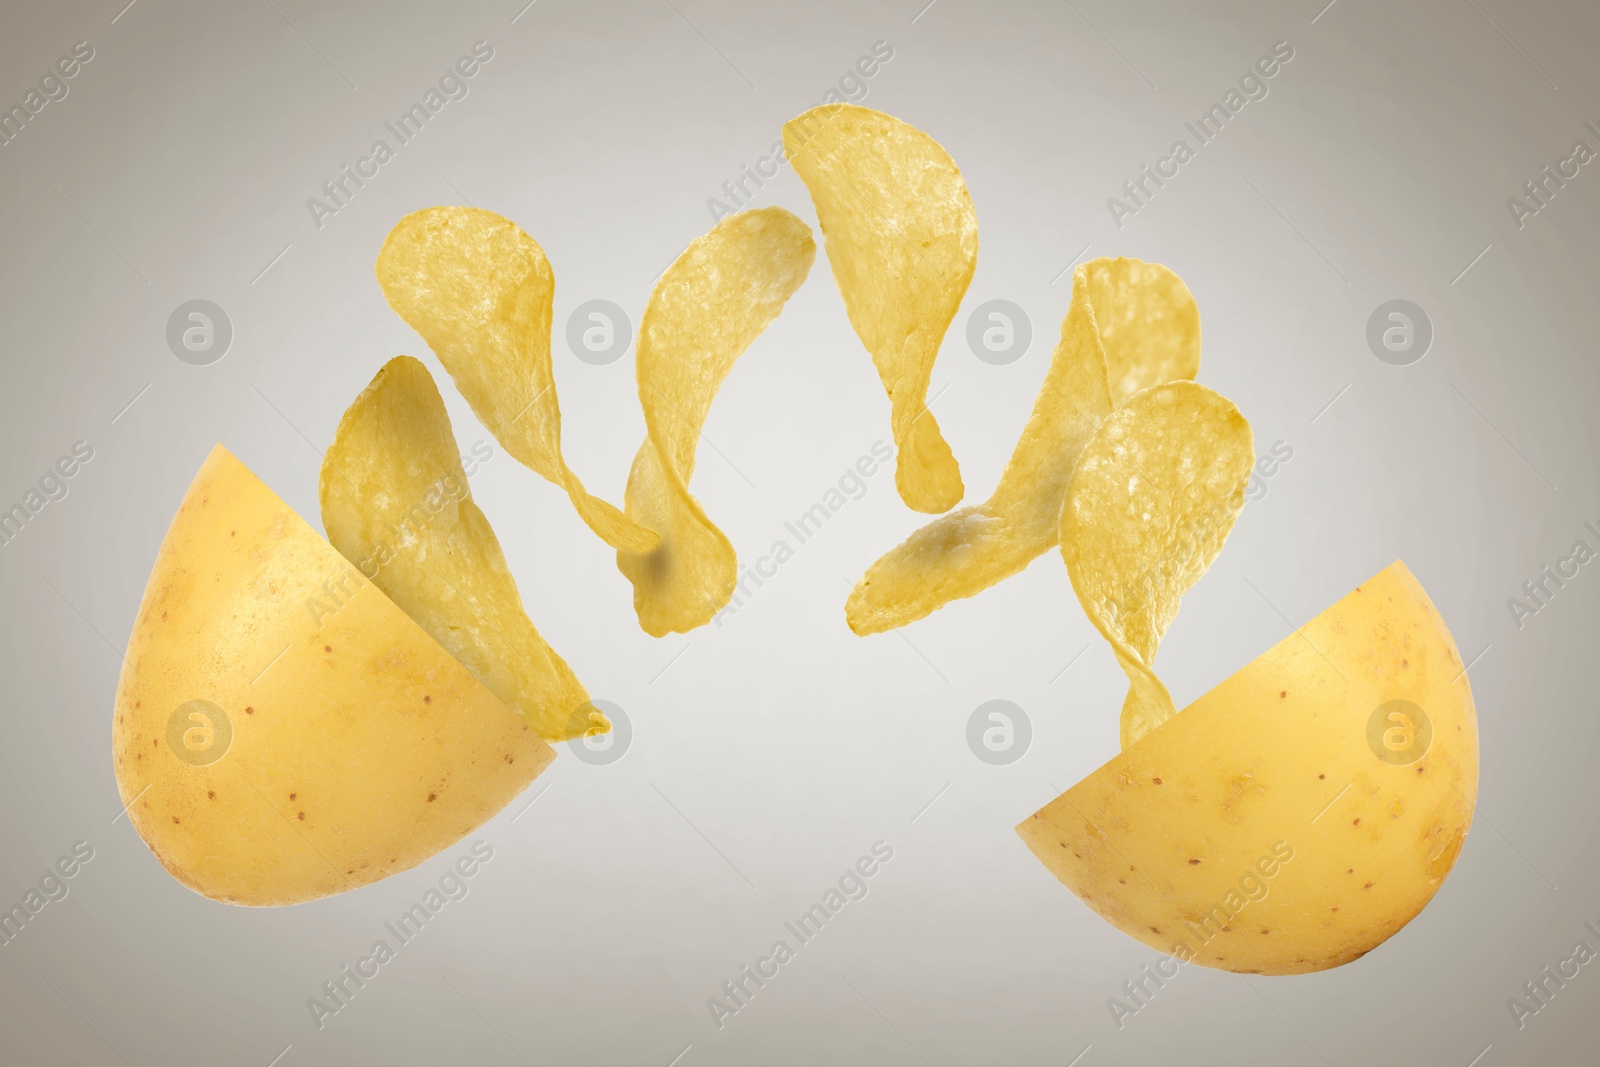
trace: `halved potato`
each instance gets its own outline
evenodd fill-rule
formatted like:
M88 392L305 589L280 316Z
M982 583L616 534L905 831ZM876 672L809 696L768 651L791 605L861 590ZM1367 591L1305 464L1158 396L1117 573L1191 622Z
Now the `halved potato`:
M208 897L235 904L278 905L311 900L377 881L433 856L485 822L527 786L555 755L524 718L512 712L220 444L193 479L160 550L129 641L115 704L112 751L119 792L134 828L175 878Z
M1478 736L1473 700L1457 649L1438 612L1404 564L1396 562L1177 715L1152 731L1016 828L1044 865L1108 922L1163 953L1229 971L1281 975L1321 970L1350 962L1382 943L1422 910L1450 872L1472 821L1478 781Z

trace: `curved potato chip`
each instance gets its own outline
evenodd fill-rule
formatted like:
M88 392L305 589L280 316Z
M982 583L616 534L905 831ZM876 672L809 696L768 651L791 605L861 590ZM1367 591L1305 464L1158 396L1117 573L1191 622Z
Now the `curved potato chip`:
M647 435L632 465L625 493L626 516L660 533L660 545L645 554L618 550L618 567L634 586L634 605L642 628L654 637L704 626L730 599L737 579L736 553L688 490L700 434L713 399L737 359L776 316L805 279L816 254L809 226L788 211L772 207L731 214L688 246L658 280L641 320L635 362Z
M1168 267L1135 259L1104 257L1087 262L1082 269L1105 358L1113 407L1120 407L1142 389L1172 381L1194 378L1200 366L1201 338L1198 305L1185 283Z
M1190 378L1198 371L1200 343L1198 311L1186 285L1168 268L1134 259L1099 258L1075 268L1071 301L1052 360L1030 416L990 500L937 518L874 563L854 587L845 607L850 629L862 636L899 627L922 618L955 599L969 597L1024 569L1032 560L1058 544L1061 507L1075 463L1103 418L1128 395L1129 384Z
M428 344L484 425L512 456L565 491L584 522L611 547L645 552L656 544L656 534L631 522L611 504L589 494L561 456L560 415L551 360L551 323L555 278L541 247L509 219L477 208L434 207L408 214L388 234L376 263L376 274L388 303Z
M332 545L493 693L550 742L604 732L610 726L566 663L547 645L529 620L493 530L471 496L445 406L424 364L403 355L386 364L344 414L320 471L319 496L324 526ZM312 610L334 612L342 602L339 589L329 589L329 601Z
M1152 668L1160 639L1178 612L1182 596L1210 568L1243 506L1245 488L1254 462L1251 427L1231 401L1207 388L1187 380L1146 388L1106 418L1080 456L1060 514L1060 544L1073 587L1088 617L1111 645L1131 684L1121 717L1121 739L1124 750L1176 713L1170 696Z
M975 272L978 245L976 213L959 169L941 146L927 134L891 116L852 104L828 104L809 110L783 126L785 153L810 192L824 236L828 258L853 328L872 357L891 402L891 424L897 450L896 486L906 505L923 513L940 513L956 506L964 492L958 465L925 402L934 359Z

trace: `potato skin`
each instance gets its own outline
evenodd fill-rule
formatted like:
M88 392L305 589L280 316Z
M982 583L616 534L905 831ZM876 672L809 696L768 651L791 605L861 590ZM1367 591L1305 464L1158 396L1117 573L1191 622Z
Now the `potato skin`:
M373 882L426 860L485 822L527 786L555 755L522 718L505 707L222 446L215 447L188 490L158 555L129 643L114 710L113 757L119 792L136 830L173 877L210 898L242 905L279 905L311 900ZM190 753L172 724L176 710L196 699L216 705L232 735L220 757Z
M1476 715L1460 656L1438 612L1404 564L1396 562L1018 826L1019 835L1050 871L1106 920L1154 949L1203 965L1243 973L1282 975L1322 970L1353 961L1384 942L1424 908L1452 868L1472 821L1480 767ZM1398 698L1422 707L1432 728L1431 746L1414 762L1387 762L1368 740L1375 709Z

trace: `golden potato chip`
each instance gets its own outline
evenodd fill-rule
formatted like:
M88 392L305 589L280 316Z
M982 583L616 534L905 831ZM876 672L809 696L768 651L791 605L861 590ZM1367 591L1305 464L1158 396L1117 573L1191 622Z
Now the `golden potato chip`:
M1060 546L1074 588L1088 617L1111 645L1131 684L1120 722L1124 750L1174 714L1172 699L1152 668L1160 639L1178 612L1182 596L1198 580L1218 554L1244 503L1244 491L1254 460L1250 426L1230 401L1202 385L1182 380L1144 389L1106 418L1080 456L1068 486L1060 517Z
M566 663L547 645L528 618L498 542L485 516L472 500L446 409L427 369L415 358L400 356L386 364L344 414L320 471L319 496L324 526L333 546L508 707L522 715L546 741L560 741L606 731L610 727Z
M541 247L509 219L477 208L433 207L407 215L390 232L377 259L376 274L389 305L426 341L482 422L512 456L566 491L583 521L611 547L647 552L656 542L656 534L627 520L614 506L589 494L561 456L560 415L551 360L551 323L555 278Z
M1113 407L1120 407L1134 394L1153 385L1196 377L1200 364L1201 338L1198 307L1190 290L1174 272L1162 265L1131 258L1106 258L1091 260L1082 269L1105 358Z
M925 402L934 359L974 274L978 247L976 213L958 167L939 144L923 132L891 116L852 104L829 104L809 110L783 126L785 154L809 189L825 239L828 258L853 328L872 357L891 402L891 426L898 454L895 484L905 504L919 512L940 513L957 505L964 493L958 465Z
M857 635L878 633L914 622L954 599L971 596L1016 573L1056 543L1062 501L1075 461L1110 408L1105 363L1095 338L1095 320L1081 266L1075 276L1073 296L1052 361L1025 428L990 500L938 517L874 563L852 590L846 605L846 621Z
M1188 288L1166 267L1137 260L1100 258L1079 266L1074 273L1072 298L1055 352L1031 414L993 495L987 502L947 514L926 525L873 564L855 586L845 608L851 630L864 635L896 628L924 617L954 599L972 596L1016 573L1058 543L1062 501L1077 458L1103 418L1130 395L1129 386L1192 377L1199 367L1199 314Z
M776 316L807 276L816 252L809 227L790 212L772 207L731 214L688 246L658 280L641 319L635 366L648 435L632 465L625 493L625 512L631 520L660 533L660 545L645 553L618 550L618 567L634 586L634 605L642 628L655 637L704 625L730 600L738 576L734 548L688 490L700 434L713 399L737 359Z

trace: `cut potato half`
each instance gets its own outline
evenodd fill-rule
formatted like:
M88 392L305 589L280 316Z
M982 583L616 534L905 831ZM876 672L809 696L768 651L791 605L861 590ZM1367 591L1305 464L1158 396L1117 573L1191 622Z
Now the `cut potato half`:
M119 793L135 829L174 878L208 897L239 905L279 905L307 901L368 884L421 863L484 823L526 787L555 755L524 717L514 713L220 444L194 477L160 550L128 644L114 711L113 754Z
M1133 938L1181 959L1235 972L1280 975L1328 969L1355 960L1387 940L1423 909L1451 871L1472 821L1480 767L1476 713L1458 651L1438 612L1404 564L1396 562L1023 822L1016 830L1041 862L1098 914Z

